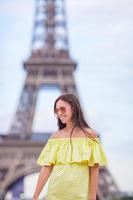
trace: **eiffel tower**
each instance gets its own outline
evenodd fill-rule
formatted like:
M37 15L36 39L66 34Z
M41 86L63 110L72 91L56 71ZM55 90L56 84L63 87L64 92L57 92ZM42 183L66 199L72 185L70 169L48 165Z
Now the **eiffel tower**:
M37 140L33 139L32 127L37 97L40 88L45 85L56 86L58 87L61 93L70 92L78 96L79 97L73 75L77 65L70 56L67 33L67 29L65 9L65 5L64 0L36 0L36 7L33 32L31 54L27 61L23 63L26 71L26 78L14 120L7 136L0 137L0 199L3 200L7 191L18 181L25 176L32 173L38 172L40 168L36 164L36 160L45 143L46 143L51 133L45 133L43 136L43 143L42 138ZM98 200L114 200L119 193L120 192L116 184L107 167L102 167L100 170L100 175L98 192L97 197Z

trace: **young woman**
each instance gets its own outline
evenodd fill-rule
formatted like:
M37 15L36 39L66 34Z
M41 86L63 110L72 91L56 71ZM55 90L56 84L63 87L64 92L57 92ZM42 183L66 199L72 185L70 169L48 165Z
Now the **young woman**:
M46 196L46 200L96 200L96 195L98 186L99 166L107 164L107 160L103 149L101 145L98 137L96 133L87 123L84 118L81 106L76 96L72 94L63 94L56 99L54 106L54 113L56 114L58 123L59 130L52 134L44 148L38 158L37 163L42 166L38 180L33 199L38 200L40 193L45 185L49 177L48 190Z

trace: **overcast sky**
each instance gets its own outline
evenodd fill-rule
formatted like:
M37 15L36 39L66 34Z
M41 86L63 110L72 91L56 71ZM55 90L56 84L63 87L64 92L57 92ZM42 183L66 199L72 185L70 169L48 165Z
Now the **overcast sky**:
M132 54L133 50L133 21L133 0L67 0L66 4L67 12L68 31L71 56L78 63L78 67L75 73L75 79L82 104L87 115L88 120L93 127L100 132L103 145L109 160L109 168L120 188L125 191L133 191L133 174L131 168L133 165L133 158L132 154L133 150L133 93L133 58ZM0 54L1 67L0 76L0 90L1 94L0 103L0 133L6 133L12 122L22 89L26 75L22 65L23 61L27 59L30 54L30 50L35 4L35 0L25 0L21 1L13 0L2 0L0 3L0 45L1 43ZM35 116L33 129L34 131L53 130L57 127L53 115L52 107L55 99L60 93L57 89L48 91L45 87L39 94Z

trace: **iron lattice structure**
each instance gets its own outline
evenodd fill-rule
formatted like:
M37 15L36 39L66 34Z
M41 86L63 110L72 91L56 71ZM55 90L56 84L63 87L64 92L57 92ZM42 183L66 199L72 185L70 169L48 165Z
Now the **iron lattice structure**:
M66 23L64 4L64 1L60 0L53 1L53 0L43 1L45 0L38 0L36 7L34 27L32 42L32 50L30 58L24 63L24 67L27 73L27 75L22 93L16 114L9 134L19 134L23 138L31 135L32 131L32 125L38 92L41 86L46 85L53 85L58 87L62 93L68 92L77 93L77 91L73 75L73 73L76 67L76 63L71 59L69 54Z
M0 154L0 195L3 200L6 192L11 184L16 181L20 178L28 174L35 172L39 170L35 163L37 157L40 151L44 145L44 142L32 140L32 127L34 115L38 93L41 87L45 85L56 86L60 89L61 93L70 92L74 94L79 97L76 86L74 78L74 71L77 65L70 56L69 50L67 29L66 22L65 5L64 0L36 0L36 7L32 40L31 50L31 54L27 61L24 64L24 68L26 71L26 77L24 85L17 110L11 127L7 137L1 139ZM119 192L119 190L109 171L106 167L100 168L100 174L98 194L97 200L113 200Z

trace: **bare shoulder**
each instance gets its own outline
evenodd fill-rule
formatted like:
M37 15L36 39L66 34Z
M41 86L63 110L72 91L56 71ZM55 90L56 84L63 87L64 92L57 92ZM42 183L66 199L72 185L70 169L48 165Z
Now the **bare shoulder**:
M50 139L55 138L59 138L60 134L60 130L57 131L53 133L52 134L50 138Z
M97 138L98 137L98 133L96 132L97 131L91 128L86 128L85 130L89 133L90 133L92 137Z

